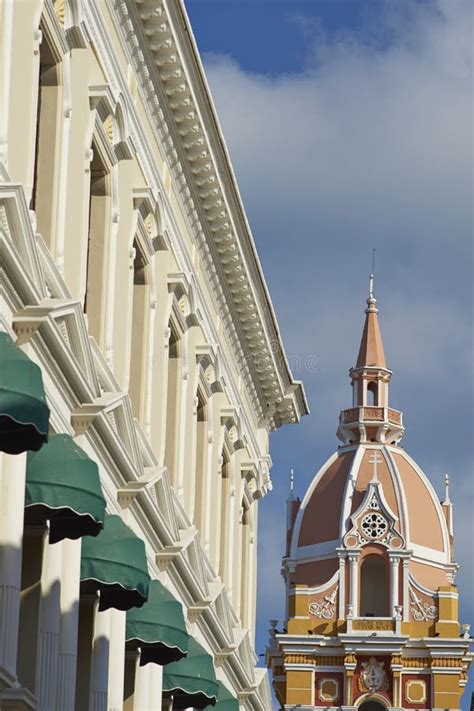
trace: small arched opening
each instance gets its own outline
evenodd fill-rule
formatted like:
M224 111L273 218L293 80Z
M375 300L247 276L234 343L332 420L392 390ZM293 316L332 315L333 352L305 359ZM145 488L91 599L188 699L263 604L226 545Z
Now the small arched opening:
M363 711L385 711L386 707L384 706L380 703L376 701L365 701L359 708Z
M360 612L362 617L386 617L389 615L388 604L388 571L386 563L381 556L375 555L370 555L362 561L360 580Z
M367 386L367 397L368 405L378 406L378 383L374 381L370 381Z

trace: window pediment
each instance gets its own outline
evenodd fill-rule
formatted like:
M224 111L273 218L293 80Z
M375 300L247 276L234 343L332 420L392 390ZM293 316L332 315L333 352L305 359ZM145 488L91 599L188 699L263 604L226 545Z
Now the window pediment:
M405 541L397 529L398 519L388 505L384 497L381 483L377 480L371 480L363 501L359 508L351 517L352 526L345 535L343 540L345 548L358 548L369 543L378 543L395 550L402 550L405 546Z

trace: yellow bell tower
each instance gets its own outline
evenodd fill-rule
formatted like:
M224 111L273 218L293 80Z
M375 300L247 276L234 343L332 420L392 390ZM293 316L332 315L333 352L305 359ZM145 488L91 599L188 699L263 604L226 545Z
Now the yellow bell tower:
M277 621L272 621L266 662L272 671L275 692L282 709L331 709L371 711L421 709L440 711L459 709L471 658L469 625L458 624L458 592L454 581L458 567L453 558L453 511L446 477L444 502L439 501L429 479L399 444L404 432L402 413L389 405L391 371L387 368L371 276L364 328L356 365L350 372L352 387L352 406L341 411L337 434L341 444L314 478L302 501L296 498L292 479L288 501L287 548L282 567L287 597L286 623L282 631L277 630Z

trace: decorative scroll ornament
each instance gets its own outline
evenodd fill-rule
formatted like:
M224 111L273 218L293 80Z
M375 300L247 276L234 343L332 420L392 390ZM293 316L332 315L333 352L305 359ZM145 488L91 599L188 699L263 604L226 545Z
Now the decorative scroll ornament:
M362 663L362 671L359 678L359 687L360 691L369 692L373 693L377 691L386 691L388 688L388 682L385 670L384 668L385 664L384 662L378 662L375 657L370 657L369 661Z
M329 620L334 617L336 609L336 600L338 589L337 585L332 592L319 601L311 602L309 606L309 613L314 616L323 619Z
M436 606L422 601L417 595L411 586L410 588L411 606L411 613L414 620L419 622L422 621L433 621L438 619L438 611Z

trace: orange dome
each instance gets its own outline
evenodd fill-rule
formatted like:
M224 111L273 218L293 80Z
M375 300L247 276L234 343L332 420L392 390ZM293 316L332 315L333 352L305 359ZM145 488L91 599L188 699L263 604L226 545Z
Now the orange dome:
M394 519L392 537L398 534L404 544L404 548L412 550L414 555L438 564L450 562L450 541L448 527L441 505L431 484L419 467L401 447L366 443L342 448L328 460L314 478L299 508L293 530L290 555L291 559L315 560L326 556L344 543L344 539L353 526L353 520L362 504L374 475L373 454L378 453L377 474L378 486L387 509ZM375 535L373 541L379 541Z

